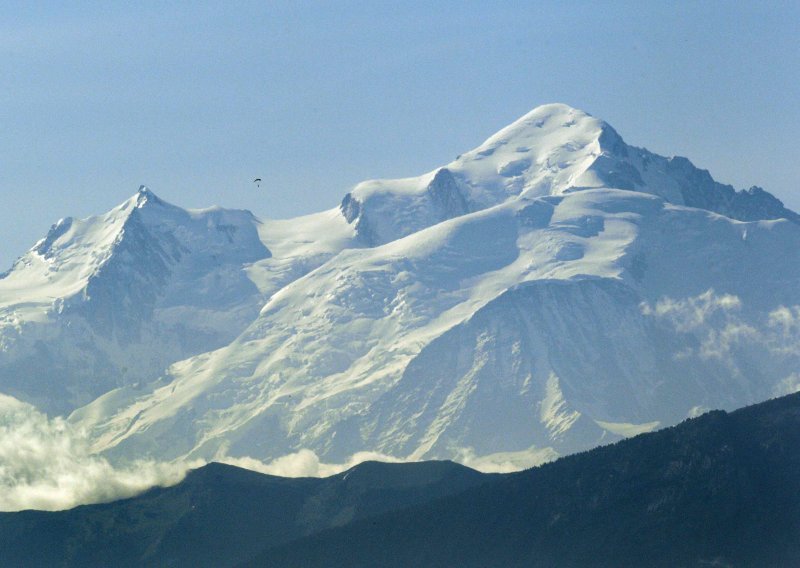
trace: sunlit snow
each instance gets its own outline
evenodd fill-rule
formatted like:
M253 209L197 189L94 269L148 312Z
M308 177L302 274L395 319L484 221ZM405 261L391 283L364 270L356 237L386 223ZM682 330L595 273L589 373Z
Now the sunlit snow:
M449 458L493 472L519 469L678 421L709 408L733 408L798 388L800 279L800 227L797 216L761 189L735 193L683 158L666 158L629 145L606 123L563 104L537 108L449 164L415 178L364 181L347 194L339 208L291 220L275 221L221 209L187 212L142 192L106 216L58 224L47 238L19 260L0 284L0 337L6 369L2 379L7 392L33 403L50 404L47 387L60 377L14 382L20 368L29 369L42 337L51 351L94 361L94 371L108 361L108 376L73 378L72 401L88 402L70 415L69 424L87 433L91 449L108 459L225 460L275 472L279 467L329 472L359 456L378 455L394 460ZM93 306L98 297L112 307L110 325ZM126 236L146 236L142 246L120 247ZM143 224L125 230L132 209L138 210Z

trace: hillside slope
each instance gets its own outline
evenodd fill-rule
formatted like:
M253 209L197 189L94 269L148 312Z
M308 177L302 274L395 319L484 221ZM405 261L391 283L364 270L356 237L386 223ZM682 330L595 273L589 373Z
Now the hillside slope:
M674 427L567 458L528 471L502 476L494 481L449 498L328 531L265 552L246 566L274 567L293 566L316 567L489 567L540 566L579 567L678 567L701 566L770 567L796 566L800 551L800 393L727 414L717 410Z
M330 527L428 501L464 490L489 478L465 467L446 462L430 462L418 464L385 464L366 462L340 474L326 478L280 478L217 463L192 471L178 486L154 489L136 498L100 505L90 505L59 512L26 511L0 514L0 564L5 567L207 566L217 568L231 566L251 557L266 545L275 546Z

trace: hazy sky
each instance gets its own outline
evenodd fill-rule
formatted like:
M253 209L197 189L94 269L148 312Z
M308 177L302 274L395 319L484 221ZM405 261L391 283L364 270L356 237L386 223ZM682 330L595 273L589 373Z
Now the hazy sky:
M34 7L0 1L0 240L0 264L7 267L61 217L101 213L129 197L142 183L167 200L185 207L221 206L247 208L264 217L287 217L335 206L352 185L365 178L413 176L443 165L535 106L550 102L567 102L611 123L629 143L666 155L685 155L720 181L741 188L759 184L800 210L798 133L800 122L800 3L728 2L458 2L70 2L37 2ZM259 190L251 182L256 175L265 180Z

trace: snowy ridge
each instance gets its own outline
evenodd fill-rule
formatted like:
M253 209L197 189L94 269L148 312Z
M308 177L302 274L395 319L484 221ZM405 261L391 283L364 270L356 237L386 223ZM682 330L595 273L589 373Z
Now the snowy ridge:
M702 408L732 408L797 388L800 351L800 224L796 215L763 190L734 191L682 158L665 158L628 145L610 125L564 104L537 108L449 164L416 178L367 181L355 187L336 209L288 221L260 221L247 212L179 210L144 191L102 218L61 223L0 281L0 305L5 305L1 369L30 354L41 337L62 350L47 359L49 365L62 364L72 353L99 358L113 376L105 382L88 372L71 383L98 398L71 414L72 425L91 433L94 450L118 459L148 456L160 459L276 458L309 448L325 461L344 462L359 451L378 452L398 459L451 458L489 469L518 468L680 420ZM0 373L0 388L47 405L47 389L24 391L8 377ZM175 345L175 338L201 338L203 329L219 331L205 345ZM80 343L63 330L76 328L93 332L92 341ZM120 379L120 369L132 363L138 380ZM27 286L32 291L24 298L13 295Z
M137 194L105 215L81 220L63 219L0 279L0 339L4 355L0 361L0 384L6 392L34 403L51 412L67 410L119 385L153 379L170 362L226 343L237 335L259 310L261 299L257 289L242 271L242 266L270 255L258 237L257 220L248 212L219 209L187 211L161 201L144 187Z
M800 223L800 216L785 208L779 200L759 188L736 192L732 187L716 183L707 171L698 169L685 158L663 158L644 149L628 146L610 125L584 112L562 104L551 104L538 107L444 167L419 177L395 180L373 180L361 183L343 199L341 209L364 243L372 246L391 241L447 219L489 207L520 196L528 198L562 194L578 190L607 187L650 193L675 204L702 208L741 220L752 220L785 218Z

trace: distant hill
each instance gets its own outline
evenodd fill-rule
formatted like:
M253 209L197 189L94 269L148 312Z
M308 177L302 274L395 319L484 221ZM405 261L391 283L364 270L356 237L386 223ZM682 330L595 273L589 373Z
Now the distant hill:
M360 567L558 567L729 566L772 567L800 566L800 392L728 414L717 410L674 427L562 459L535 469L505 476L455 496L325 532L263 553L247 566Z
M146 566L226 567L251 557L266 546L275 546L323 529L459 492L491 477L451 462L428 462L416 464L388 464L365 462L344 473L327 478L280 478L215 463L191 472L182 483L174 487L154 489L139 497L107 504L84 506L61 512L26 511L15 513L0 513L0 566L28 567L89 566L105 567Z

